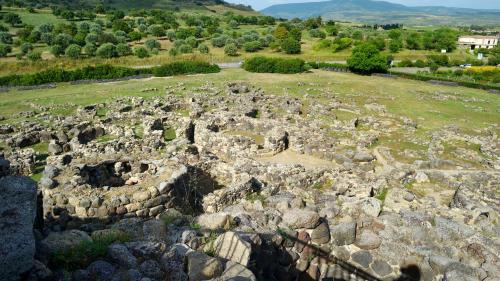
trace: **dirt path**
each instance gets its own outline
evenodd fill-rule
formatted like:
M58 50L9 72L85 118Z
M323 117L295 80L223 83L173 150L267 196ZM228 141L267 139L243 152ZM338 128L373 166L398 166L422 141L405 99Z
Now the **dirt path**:
M321 159L310 155L302 154L297 153L290 150L285 151L277 154L273 156L256 158L255 160L266 163L279 164L290 165L294 165L298 164L303 166L307 169L326 168L333 168L337 165L333 162Z

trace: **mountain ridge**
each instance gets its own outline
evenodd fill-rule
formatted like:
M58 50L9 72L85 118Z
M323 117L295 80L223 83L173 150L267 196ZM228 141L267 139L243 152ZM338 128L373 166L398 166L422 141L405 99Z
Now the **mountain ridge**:
M440 6L429 6L411 7L385 1L361 0L329 0L331 1L281 4L271 6L260 11L264 14L282 18L306 18L312 16L321 16L330 19L336 19L352 21L357 21L369 23L389 22L405 22L405 16L410 22L420 17L424 23L426 19L432 20L428 24L438 24L445 23L451 19L459 19L462 21L484 21L498 24L498 18L500 18L500 10L490 9L478 9L460 8ZM486 15L487 19L478 19L476 17ZM443 18L441 20L434 18L435 16Z

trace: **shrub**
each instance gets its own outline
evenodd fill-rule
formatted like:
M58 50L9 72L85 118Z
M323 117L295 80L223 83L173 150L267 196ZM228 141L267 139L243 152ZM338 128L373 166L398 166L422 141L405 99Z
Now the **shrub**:
M198 47L198 51L202 54L207 54L211 51L210 50L208 46L204 44L200 44Z
M181 45L178 49L181 54L185 54L194 52L193 51L193 48L189 45L188 44L185 44Z
M63 33L64 34L58 34L54 39L54 44L60 45L63 49L65 49L72 43L73 39L71 36Z
M27 58L32 61L40 61L42 59L41 52L37 51L33 51L27 54Z
M414 64L415 67L419 68L423 68L427 66L427 63L426 65L425 61L418 59L420 60L416 60L416 62Z
M73 59L76 59L80 57L82 49L79 45L73 44L69 46L68 47L65 51L65 55Z
M95 56L97 48L96 45L88 43L84 46L84 52L89 56Z
M169 55L173 57L177 56L179 53L179 52L177 48L171 48L169 51Z
M119 57L131 55L132 54L132 50L130 46L128 44L124 43L121 43L116 45L116 52Z
M52 33L42 33L40 37L40 39L42 42L47 44L48 45L52 45L53 41L54 41L54 37Z
M221 48L225 46L227 41L230 38L226 35L223 35L216 37L212 39L212 46L215 47Z
M6 57L12 50L11 46L3 44L0 44L0 57Z
M237 44L231 43L227 45L226 45L224 49L225 54L229 56L237 56L238 54L238 49L236 45Z
M249 59L244 62L243 68L247 71L251 72L264 73L283 73L288 74L304 72L306 70L304 61L300 59L269 58L269 57L258 56Z
M87 34L85 38L85 42L88 44L92 44L96 45L99 40L99 35L95 33L91 33Z
M32 44L28 43L23 43L20 47L21 53L24 55L33 50L33 48Z
M57 44L55 45L54 45L50 48L50 52L56 57L58 57L62 55L63 53L64 55L65 48L64 50L63 46Z
M0 32L0 43L8 44L12 44L13 42L12 35L10 33L6 32Z
M352 45L353 40L352 39L347 37L342 37L344 38L337 38L333 41L332 48L333 52L337 52L348 48Z
M149 57L149 53L147 49L145 47L141 46L134 48L134 54L139 58L144 58Z
M399 52L402 47L402 42L401 40L393 39L389 42L389 48L390 52L395 53Z
M255 52L261 49L262 46L261 45L260 41L252 41L244 44L243 47L246 52Z
M120 232L111 232L111 233L97 237L93 237L93 240L84 242L71 248L55 252L50 258L51 263L61 266L67 270L75 270L89 265L93 261L99 258L106 256L108 247L115 242L126 242L130 240L130 238L127 234Z
M350 70L356 73L367 74L378 72L386 72L388 68L387 60L386 56L382 55L376 46L370 43L364 43L354 48L351 56L347 59L347 64Z
M326 38L326 34L325 32L320 30L321 29L313 29L309 31L310 36L314 38L319 38L324 39Z
M152 39L148 39L147 41L146 39L145 46L150 50L155 49L159 49L161 46L160 42L158 40Z
M195 37L190 37L185 40L186 44L190 45L192 48L196 48L198 46L198 42Z
M281 50L288 54L299 54L301 51L301 42L291 37L287 37L289 38L284 39L282 43L281 44Z
M106 43L102 45L96 50L96 55L101 58L112 58L116 56L116 48L114 44L108 43Z
M142 34L141 33L136 31L133 31L128 34L128 38L132 41L138 41L142 38Z
M428 55L427 58L430 63L433 63L438 65L439 66L445 66L445 67L450 65L450 61L448 56L444 54L442 55Z
M400 67L413 67L413 63L412 61L408 59L405 59L401 61L398 65Z

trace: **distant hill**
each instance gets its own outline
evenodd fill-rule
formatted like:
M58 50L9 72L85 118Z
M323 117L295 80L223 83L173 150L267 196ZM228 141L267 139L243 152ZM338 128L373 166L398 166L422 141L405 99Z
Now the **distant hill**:
M439 7L410 7L398 4L383 1L363 0L332 0L323 2L296 3L275 5L269 7L261 11L264 14L282 18L305 18L313 16L321 16L327 19L331 19L369 23L402 23L418 25L448 24L452 25L471 24L499 24L500 10L480 10L459 8Z
M243 5L231 4L221 0L18 0L15 5L20 4L24 6L29 6L37 8L55 6L66 7L72 9L90 9L99 5L107 7L126 10L135 9L205 9L208 7L214 7L221 6L232 9L251 12L254 11L250 7ZM11 3L13 0L0 0L0 4L6 5Z

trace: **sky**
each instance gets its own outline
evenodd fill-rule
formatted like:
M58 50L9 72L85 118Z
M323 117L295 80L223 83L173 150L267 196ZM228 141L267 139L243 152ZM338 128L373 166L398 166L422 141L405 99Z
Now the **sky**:
M477 0L473 1L469 0L387 0L385 1L402 4L409 6L437 6L460 7L466 8L487 9L500 9L500 0ZM267 7L275 4L292 3L313 2L317 2L322 0L227 0L227 2L237 3L241 4L250 5L257 10L261 10Z

